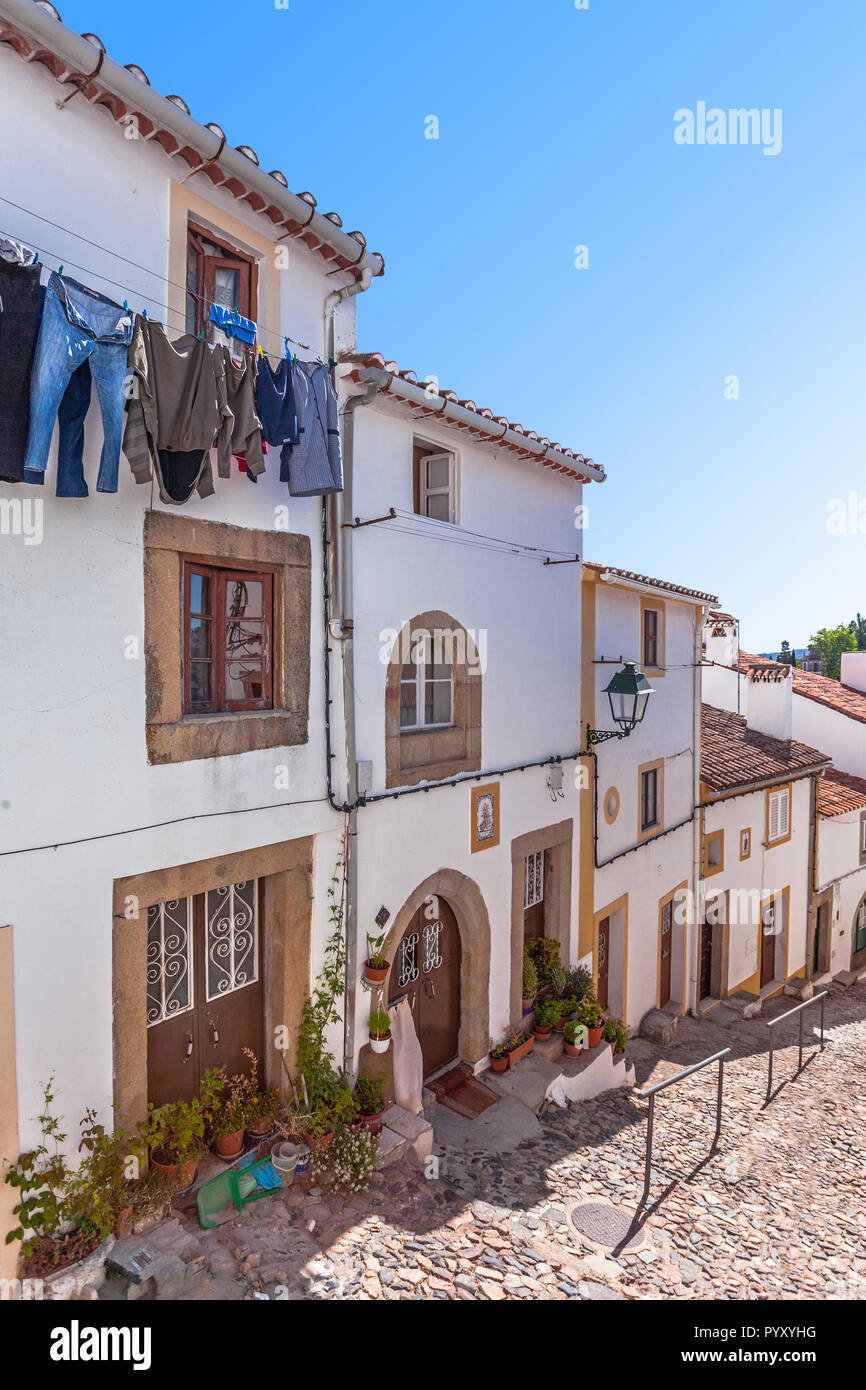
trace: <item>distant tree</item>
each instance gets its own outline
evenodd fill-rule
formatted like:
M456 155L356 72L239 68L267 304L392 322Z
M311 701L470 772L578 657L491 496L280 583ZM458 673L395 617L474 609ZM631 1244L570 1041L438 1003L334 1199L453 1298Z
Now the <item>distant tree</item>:
M858 650L855 626L840 624L836 629L821 629L810 638L810 642L818 651L823 661L825 675L833 679L840 680L841 656L843 652Z
M854 630L858 651L862 651L866 650L866 617L864 617L858 612L856 619L851 622L849 626Z
M776 658L779 663L793 666L795 663L794 655L787 640L783 640L777 658Z

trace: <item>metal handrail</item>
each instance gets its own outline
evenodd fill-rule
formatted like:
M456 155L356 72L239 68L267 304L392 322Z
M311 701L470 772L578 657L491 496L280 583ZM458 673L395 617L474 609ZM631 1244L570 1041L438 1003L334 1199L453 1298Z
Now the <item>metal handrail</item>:
M771 1096L774 1053L774 1035L772 1031L776 1025L795 1014L799 1014L799 1049L797 1075L803 1070L803 1011L810 1006L820 1002L821 1006L820 1017L820 1050L823 1050L825 1044L824 1033L824 1000L829 996L829 991L825 990L820 993L792 1008L776 1018L767 1022L767 1026L770 1032L768 1067L767 1100Z
M718 1061L719 1069L717 1089L716 1128L712 1146L714 1148L721 1130L721 1115L724 1073L724 1060L732 1050L728 1047L668 1078L644 1090L637 1092L638 1099L649 1099L644 1189L639 1207L645 1204L650 1189L655 1096L659 1092Z

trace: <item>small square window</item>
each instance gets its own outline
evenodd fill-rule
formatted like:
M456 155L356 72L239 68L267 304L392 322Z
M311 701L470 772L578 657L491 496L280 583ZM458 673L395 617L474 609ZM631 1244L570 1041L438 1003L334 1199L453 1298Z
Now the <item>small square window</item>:
M641 831L645 832L659 825L660 821L660 769L656 767L641 772L641 799L640 822Z
M273 645L275 589L273 570L243 570L211 564L205 565L190 559L184 561L184 715L273 708Z
M704 843L704 878L720 872L724 866L724 833L721 829L705 836Z

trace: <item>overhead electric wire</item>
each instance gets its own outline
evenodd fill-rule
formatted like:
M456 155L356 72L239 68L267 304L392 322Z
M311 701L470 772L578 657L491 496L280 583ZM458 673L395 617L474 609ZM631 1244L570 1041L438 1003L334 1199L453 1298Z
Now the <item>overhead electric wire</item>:
M149 269L113 250L93 241L72 229L55 222L0 195L0 201L116 259L167 285L180 290L205 305L211 304L206 295L201 294L163 274ZM15 232L0 230L0 235L21 242L42 255L58 261L60 265L68 264L83 272L125 291L126 295L144 299L170 314L183 318L186 329L186 314L169 306L160 299L119 281L99 271L73 261L66 256L39 245ZM286 334L256 324L257 336L265 335L275 339L282 344L284 338L306 351L312 351L311 346Z

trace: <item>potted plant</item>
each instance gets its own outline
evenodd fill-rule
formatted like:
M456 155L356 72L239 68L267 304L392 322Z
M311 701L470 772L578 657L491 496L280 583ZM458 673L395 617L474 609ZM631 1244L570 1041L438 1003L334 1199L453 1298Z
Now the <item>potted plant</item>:
M547 1039L559 1018L559 1005L557 1001L551 1000L546 1000L535 1010L534 1033L537 1038Z
M367 933L368 957L364 961L365 980L372 985L381 985L386 978L391 964L384 956L383 949L385 934L378 936L373 936Z
M195 1179L197 1157L204 1151L206 1119L201 1101L197 1098L189 1102L178 1101L158 1107L150 1105L147 1118L140 1127L141 1136L148 1148L152 1166L172 1179L181 1177L184 1186L190 1185Z
M627 1029L620 1019L609 1018L604 1022L603 1033L604 1039L610 1043L613 1056L621 1055L624 1051L628 1038Z
M355 1091L358 1113L358 1128L367 1129L374 1137L381 1132L384 1109L384 1093L386 1081L384 1075L374 1076L366 1070L358 1076L355 1085Z
M564 982L564 991L567 995L572 996L579 1002L587 997L594 997L594 992L592 972L584 966L579 966L565 971Z
M527 942L526 949L536 969L538 989L550 993L555 986L557 975L562 969L560 961L560 943L554 939L538 937Z
M579 1056L587 1036L587 1030L584 1024L575 1019L565 1023L563 1030L566 1056L575 1057Z
M274 1120L280 1105L279 1089L273 1085L261 1089L258 1076L258 1062L254 1053L248 1048L241 1049L250 1061L249 1090L249 1101L246 1128L251 1135L259 1137L269 1134L274 1127Z
M586 998L581 1003L578 1010L578 1021L586 1026L588 1034L588 1048L594 1048L601 1041L603 1030L603 1009L596 999Z
M556 1001L560 1010L559 1017L556 1026L556 1031L563 1031L566 1024L573 1016L576 1010L578 1001L573 997L559 998Z
M491 1046L489 1054L490 1064L491 1070L495 1073L503 1073L509 1068L509 1056L507 1047L505 1041L494 1045L491 1039Z
M388 1013L384 1011L375 1011L370 1014L368 1026L371 1050L375 1053L383 1053L387 1052L391 1039L390 1020Z
M526 948L524 948L522 979L522 1008L524 1014L531 1012L538 989L538 976L535 964Z
M504 1043L507 1053L509 1067L514 1067L518 1061L532 1051L534 1044L534 1036L514 1027L510 1027L506 1032Z

